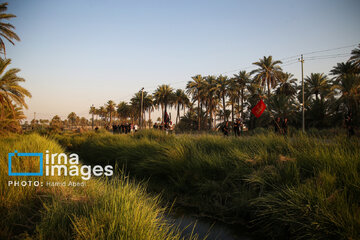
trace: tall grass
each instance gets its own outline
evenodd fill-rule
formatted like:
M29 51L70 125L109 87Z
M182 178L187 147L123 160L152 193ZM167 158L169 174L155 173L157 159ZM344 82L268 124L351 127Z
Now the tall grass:
M69 186L59 187L52 187L44 185L43 187L16 187L7 185L9 180L72 181L80 181L79 177L16 177L8 176L7 153L17 150L21 152L43 152L47 151L60 153L65 151L54 141L34 134L23 136L15 136L0 139L0 152L1 156L0 167L0 239L139 239L160 239L182 239L180 231L165 219L165 209L159 205L159 196L151 196L146 193L145 188L135 183L122 175L109 179L96 178L88 180L85 187L73 187ZM13 161L14 172L24 168L25 162ZM28 165L27 171L38 169L35 163ZM189 239L197 239L196 234ZM33 159L27 160L34 163Z
M311 239L360 239L360 146L359 139L347 139L343 135L331 137L310 136L299 133L289 138L266 133L238 138L227 138L211 135L167 135L159 131L143 131L132 136L104 134L87 134L57 139L63 145L80 154L88 164L115 164L135 178L148 180L150 189L161 193L170 200L176 199L177 204L195 209L199 212L228 223L240 224L246 219L252 229L274 239Z

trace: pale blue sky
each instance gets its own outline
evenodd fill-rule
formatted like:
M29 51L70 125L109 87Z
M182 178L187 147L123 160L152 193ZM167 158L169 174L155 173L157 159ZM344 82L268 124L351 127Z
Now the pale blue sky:
M91 103L98 107L111 99L117 102L130 99L132 95L142 87L151 92L160 84L169 83L175 88L183 88L193 75L200 74L204 75L225 73L230 76L242 69L251 70L251 63L266 55L272 55L277 60L303 53L352 45L360 43L360 1L355 0L273 1L237 1L233 0L203 1L167 1L65 0L58 1L52 0L10 0L8 12L15 14L17 18L12 20L21 39L14 47L7 43L7 57L13 59L12 66L22 69L20 75L26 79L25 87L30 90L33 96L28 102L30 110L24 111L31 120L34 112L37 112L37 118L50 118L56 114L64 118L71 110L86 118ZM328 72L338 62L347 60L348 56L339 57L333 54L349 53L356 46L332 51L305 55L304 75L314 72ZM300 80L300 63L295 63L297 56L283 61L289 61L290 65L284 65L284 69L294 74ZM311 56L330 55L335 57L310 61Z

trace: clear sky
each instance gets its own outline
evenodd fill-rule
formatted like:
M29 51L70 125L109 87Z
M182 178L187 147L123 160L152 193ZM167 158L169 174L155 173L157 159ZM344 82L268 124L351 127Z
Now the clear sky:
M33 97L27 100L29 107L25 112L30 121L33 117L33 112L37 112L37 118L50 118L57 114L64 118L72 111L81 116L88 117L89 107L93 104L97 107L111 99L118 103L123 100L129 100L134 93L145 87L145 91L153 92L158 85L168 83L175 88L184 88L185 84L196 74L225 74L231 76L241 70L253 70L252 63L265 55L271 55L276 59L285 59L283 69L294 74L300 80L300 63L296 62L298 54L347 46L333 51L305 54L304 73L319 72L328 73L337 62L346 61L350 52L360 41L360 0L310 0L296 1L291 0L277 1L259 0L249 1L231 0L175 1L165 0L161 1L153 0L142 1L98 0L10 0L8 12L18 16L11 21L22 41L13 46L7 43L7 57L13 59L11 66L22 69L20 75L26 79L25 87L32 93Z

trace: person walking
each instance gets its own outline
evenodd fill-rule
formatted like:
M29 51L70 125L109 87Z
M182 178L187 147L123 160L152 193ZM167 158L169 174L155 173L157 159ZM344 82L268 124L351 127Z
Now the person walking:
M229 123L227 120L224 124L223 128L222 126L222 131L224 135L224 136L228 136L229 134L229 129L230 131L229 127Z
M281 134L281 121L280 117L277 117L275 121L274 126L275 134Z

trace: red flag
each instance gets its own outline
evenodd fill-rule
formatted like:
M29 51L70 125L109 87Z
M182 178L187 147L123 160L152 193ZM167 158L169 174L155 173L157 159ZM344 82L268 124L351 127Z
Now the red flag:
M262 114L266 108L266 106L264 102L262 100L262 98L255 106L251 111L258 119Z

